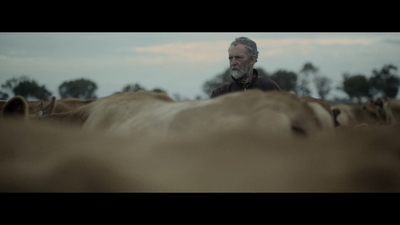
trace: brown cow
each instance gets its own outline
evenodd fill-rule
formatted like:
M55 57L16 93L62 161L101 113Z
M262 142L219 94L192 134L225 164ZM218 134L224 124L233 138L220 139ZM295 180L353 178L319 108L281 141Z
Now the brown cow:
M359 124L365 123L366 124L376 126L374 125L379 125L384 124L384 120L381 115L379 111L379 106L378 108L372 99L368 103L361 106L356 105L342 104L332 105L331 107L334 114L337 115L337 120L340 124L353 127Z
M376 105L380 107L381 111L381 115L385 120L388 124L399 124L400 122L400 99L390 98L377 98L375 102Z
M74 127L67 127L27 121L25 123L2 120L0 126L1 155L0 160L0 192L154 192L314 192L400 192L400 150L399 127L377 132L367 130L354 132L350 135L322 134L303 139L265 135L260 127L249 126L227 130L223 125L211 130L201 127L196 133L188 132L165 139L139 134L130 137L111 135L100 130L85 131Z
M226 129L241 129L248 126L264 130L265 134L276 135L294 135L303 134L307 135L321 131L330 131L334 129L334 125L329 122L330 115L321 105L311 102L302 101L296 96L287 92L262 92L258 90L245 91L247 92L232 93L213 99L179 102L172 99L164 93L144 92L121 92L99 99L92 103L78 108L69 112L42 116L40 120L62 121L71 124L79 124L83 130L92 130L103 129L114 133L118 131L129 135L133 132L146 133L153 136L157 135L168 136L173 132L184 133L188 132L196 133L200 130L212 130L222 126Z
M7 101L2 102L0 106L0 111L2 116L8 117L15 116L14 118L19 118L26 119L29 117L37 117L42 115L48 112L52 113L55 107L56 101L55 97L52 97L50 101L45 104L43 100L37 101L28 101L23 97L18 95L11 98Z
M39 101L27 101L27 102L29 106L29 115L32 117L41 116L44 114L50 114L54 113L57 103L56 97L54 96L53 96L50 101L48 101L44 102L43 100Z
M24 97L17 95L8 100L2 105L0 113L0 117L3 118L21 119L24 120L28 119L30 107Z
M90 103L96 100L94 99L87 99L71 98L59 99L57 100L55 96L53 96L50 101L27 101L27 102L30 107L36 106L41 102L43 102L42 113L44 114L61 113L70 111L79 107Z
M95 101L97 99L88 99L70 98L63 98L65 99L61 99L57 100L57 103L53 113L62 113L70 111L82 106L89 104Z
M311 96L299 96L300 99L304 101L313 102L320 104L326 111L327 109L327 111L330 116L330 120L334 125L336 127L340 126L340 124L337 120L337 117L340 111L334 110L333 111L330 105L330 104L323 100L318 98L315 98Z
M0 100L0 111L6 103L8 101L4 100Z

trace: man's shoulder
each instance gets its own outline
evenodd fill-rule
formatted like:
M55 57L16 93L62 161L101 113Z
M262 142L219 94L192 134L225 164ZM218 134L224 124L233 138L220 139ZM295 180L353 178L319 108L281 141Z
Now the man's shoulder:
M212 93L211 97L215 97L219 95L221 95L228 92L232 89L232 85L234 85L234 81L229 81L227 82L222 84L213 90Z
M258 77L257 81L258 80L260 82L275 82L273 80L267 77Z
M260 77L258 78L256 83L257 83L259 87L263 87L269 89L279 89L279 90L281 89L279 85L273 80L269 78L264 77Z
M223 89L227 87L232 86L234 83L234 81L230 81L226 82L222 84L218 87L215 89Z

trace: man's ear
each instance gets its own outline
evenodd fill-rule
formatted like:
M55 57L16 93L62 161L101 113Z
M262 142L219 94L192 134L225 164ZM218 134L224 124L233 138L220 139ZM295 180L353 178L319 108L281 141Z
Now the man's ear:
M251 65L254 65L257 61L256 56L252 56L250 61Z

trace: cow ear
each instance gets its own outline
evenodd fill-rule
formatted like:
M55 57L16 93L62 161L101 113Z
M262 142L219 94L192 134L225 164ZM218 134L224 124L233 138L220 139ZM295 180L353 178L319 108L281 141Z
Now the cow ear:
M35 106L34 106L31 108L29 113L32 114L40 114L42 110L43 106L43 100L42 100Z
M256 56L252 56L250 60L253 62L251 62L253 66L257 61L258 61Z
M47 114L52 114L56 111L55 110L57 104L57 100L55 96L52 96L51 100L50 101L43 109L44 113Z
M340 109L336 108L334 108L333 110L332 108L332 112L334 116L335 117L336 117L341 113Z
M379 97L379 98L376 99L375 104L376 105L382 108L383 106L383 99Z

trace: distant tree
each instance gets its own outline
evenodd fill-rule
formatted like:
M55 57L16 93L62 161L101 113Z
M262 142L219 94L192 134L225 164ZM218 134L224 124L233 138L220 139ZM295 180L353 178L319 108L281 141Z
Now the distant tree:
M86 79L76 79L78 80L67 81L62 83L58 88L61 98L71 98L90 99L96 99L97 97L95 93L97 89L97 87L96 83Z
M133 92L142 91L146 91L146 89L139 84L137 83L133 84L129 84L123 87L122 92ZM161 92L166 93L166 91L160 88L154 88L154 89L150 91L152 92L156 92L160 93Z
M267 78L271 76L270 74L265 71L263 70L265 69L260 68L256 68L256 69L258 72L258 76L261 77Z
M13 93L13 91L14 87L18 85L20 81L25 81L29 79L25 76L21 76L21 77L17 79L18 78L13 78L9 79L3 84L0 86L4 89L8 90Z
M206 81L203 85L203 90L206 95L211 96L212 91L216 88L225 83L231 81L230 71L228 67L223 73L217 75L213 78L210 80Z
M175 93L172 95L172 99L173 98L177 101L190 101L190 99L186 97L182 97L179 93Z
M312 64L311 62L308 62L304 64L303 67L300 72L307 74L314 74L318 73L319 69Z
M124 87L123 86L122 92L136 92L140 90L146 91L145 90L145 88L144 88L140 85L137 83L133 84L129 84Z
M159 88L153 88L155 89L151 90L152 92L163 93L168 93L164 90Z
M306 96L311 95L311 91L309 87L309 82L310 84L309 80L308 80L304 78L300 78L299 83L296 87L295 93L297 94L295 95L302 96Z
M29 99L34 98L34 99L47 101L51 98L52 94L52 93L48 91L44 85L40 86L39 86L37 82L33 80L31 80L26 76L22 76L19 78L13 78L6 81L6 83L2 84L1 87L12 92L15 95L19 95L25 98L25 99ZM2 98L8 96L9 95L2 92Z
M296 93L299 96L304 96L311 95L311 91L309 87L310 81L310 75L315 75L317 74L319 69L313 66L312 63L308 62L304 64L302 69L300 71L300 75L298 81L299 82L297 86Z
M339 88L340 89L344 91L349 97L350 101L352 101L354 97L358 100L358 104L362 104L362 98L365 97L370 98L372 97L370 93L370 86L368 83L367 78L363 75L355 75L351 76L348 74L343 74L344 81L343 82L343 87Z
M320 98L325 101L327 96L331 90L331 87L332 81L330 78L323 76L316 76L314 79L315 87L316 85L317 92Z
M0 92L0 100L7 100L9 98L9 94L5 93L1 91Z
M368 81L371 87L371 94L374 96L378 94L380 94L384 97L388 97L393 98L397 96L398 90L400 85L400 81L399 77L392 73L392 71L397 71L397 67L396 67L392 65L385 65L380 71L374 70L373 71L373 75Z
M296 92L297 80L297 74L296 74L293 72L291 72L283 70L278 70L270 76L268 77L277 83L283 91L284 90L290 92Z

